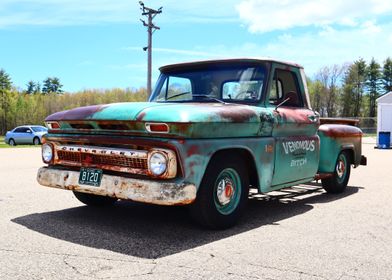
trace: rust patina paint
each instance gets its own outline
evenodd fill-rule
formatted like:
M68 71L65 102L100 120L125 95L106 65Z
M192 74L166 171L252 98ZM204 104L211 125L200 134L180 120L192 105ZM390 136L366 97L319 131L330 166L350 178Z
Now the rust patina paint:
M50 121L69 120L83 120L91 118L94 114L100 111L101 111L109 105L91 105L93 106L89 106L77 108L72 110L55 113L49 116L45 121Z
M57 113L47 117L46 121L57 121L60 125L60 129L51 129L43 139L48 143L61 145L97 146L97 151L101 148L117 148L143 150L150 154L153 149L165 149L173 151L175 161L176 173L174 177L160 178L154 177L149 170L144 171L101 163L93 166L105 170L101 188L94 188L78 184L78 166L69 166L55 158L52 165L41 168L38 174L38 180L42 185L114 197L164 205L193 203L210 160L219 152L236 153L246 155L248 167L253 170L252 184L261 192L267 192L304 182L308 182L315 178L325 178L332 175L338 154L343 150L353 151L353 165L358 166L361 155L361 132L358 128L340 124L353 124L349 121L335 120L322 121L336 123L320 125L317 115L311 109L308 100L303 69L297 64L281 62L269 59L234 59L180 64L162 67L160 71L186 70L190 67L207 67L212 64L249 63L253 65L263 65L266 69L265 87L261 95L262 100L244 104L213 102L133 102L88 106ZM273 69L286 69L298 77L298 86L305 104L302 108L280 106L277 110L275 105L269 104L268 93L273 76ZM151 133L146 130L146 123L163 123L169 127L169 131L164 133ZM82 165L91 166L94 162L86 160ZM57 168L56 163L61 164L61 168Z

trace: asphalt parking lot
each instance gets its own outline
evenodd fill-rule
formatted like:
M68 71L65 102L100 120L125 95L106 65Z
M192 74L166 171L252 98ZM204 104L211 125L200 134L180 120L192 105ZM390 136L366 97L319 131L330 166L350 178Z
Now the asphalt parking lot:
M35 178L37 170L41 165L40 148L0 149L0 279L209 279L392 279L392 150L376 150L372 139L364 139L363 152L368 158L368 166L353 169L347 192L340 195L328 195L316 184L301 186L266 196L252 194L246 215L240 224L234 228L224 231L205 230L190 220L185 207L161 207L120 201L115 207L107 209L91 209L78 202L71 192L47 188L39 186Z

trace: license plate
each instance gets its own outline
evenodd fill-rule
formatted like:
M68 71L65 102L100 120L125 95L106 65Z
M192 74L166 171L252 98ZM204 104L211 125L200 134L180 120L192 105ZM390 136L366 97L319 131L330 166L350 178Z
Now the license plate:
M80 184L93 186L98 187L100 186L102 176L103 172L101 169L85 168L82 167L80 170L79 183Z

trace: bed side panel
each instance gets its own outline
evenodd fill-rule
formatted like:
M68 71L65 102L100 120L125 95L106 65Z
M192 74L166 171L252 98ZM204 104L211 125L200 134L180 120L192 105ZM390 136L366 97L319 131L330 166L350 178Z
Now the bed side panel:
M362 131L358 128L353 126L346 125L332 124L324 124L319 127L318 134L320 138L320 153L319 172L326 173L333 172L338 155L342 150L350 150L353 156L353 160L352 164L356 167L360 164L361 156Z

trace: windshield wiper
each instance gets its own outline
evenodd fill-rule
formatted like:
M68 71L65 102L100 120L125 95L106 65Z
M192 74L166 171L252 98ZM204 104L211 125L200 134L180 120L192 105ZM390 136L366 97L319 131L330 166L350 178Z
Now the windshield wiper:
M198 94L196 95L192 95L192 97L199 97L211 100L224 104L225 104L227 103L210 95L206 95Z
M187 94L192 93L189 91L185 92L184 92L171 96L166 98L166 100L167 100L177 97Z

